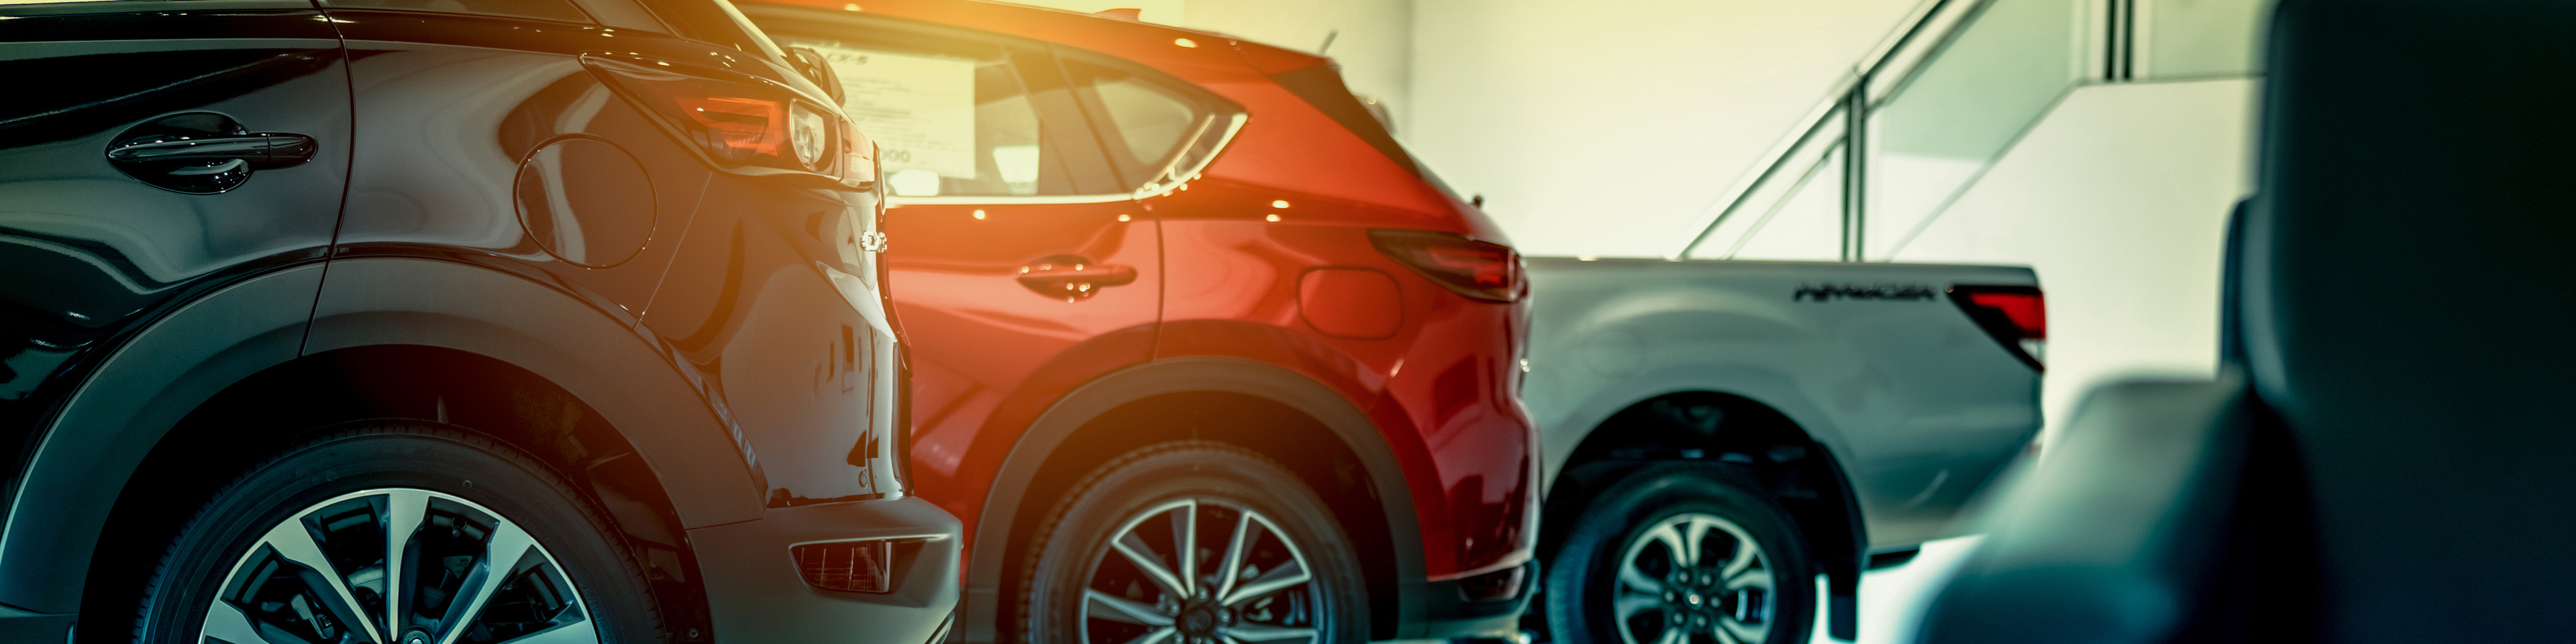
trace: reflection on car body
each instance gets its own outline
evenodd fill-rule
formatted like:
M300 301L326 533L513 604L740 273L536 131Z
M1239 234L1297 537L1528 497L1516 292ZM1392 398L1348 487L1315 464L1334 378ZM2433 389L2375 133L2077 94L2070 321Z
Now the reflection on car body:
M1157 638L1313 641L1512 635L1529 596L1536 458L1530 423L1514 399L1519 260L1491 221L1415 162L1323 58L1215 35L1107 16L980 2L902 1L743 3L744 12L783 43L812 48L838 69L851 115L886 147L890 287L913 351L913 458L927 498L961 516L972 536L959 636L968 642Z
M59 642L66 633L134 633L146 641L412 641L813 640L865 627L909 643L934 639L955 603L959 523L912 494L904 468L898 330L884 303L874 147L791 59L719 0L449 2L214 0L195 3L100 2L16 5L0 9L0 67L21 89L0 118L0 425L12 484L0 566L0 637Z

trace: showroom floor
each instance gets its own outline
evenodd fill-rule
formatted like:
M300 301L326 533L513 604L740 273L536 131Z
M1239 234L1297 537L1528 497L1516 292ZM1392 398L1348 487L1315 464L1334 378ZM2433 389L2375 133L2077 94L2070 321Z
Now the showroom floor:
M1864 577L1861 590L1860 639L1854 644L1897 644L1911 641L1922 614L1942 582L1948 579L1972 551L1980 537L1969 536L1925 543L1921 554L1906 564L1869 572ZM1810 644L1845 644L1824 635L1820 626ZM1436 640L1403 640L1377 643L1382 644L1444 644ZM1822 624L1824 617L1820 613L1817 624Z
M1864 576L1861 589L1860 638L1857 644L1895 644L1911 641L1922 614L1942 583L1950 577L1973 549L1979 538L1971 536L1930 542L1925 544L1921 555L1906 564L1869 572ZM1820 627L1812 640L1812 644L1834 644L1840 642L1824 636Z

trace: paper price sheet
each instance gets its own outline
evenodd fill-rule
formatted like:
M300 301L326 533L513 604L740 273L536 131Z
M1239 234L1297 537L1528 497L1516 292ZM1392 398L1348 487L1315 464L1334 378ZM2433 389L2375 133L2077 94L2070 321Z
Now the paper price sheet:
M881 163L888 174L908 170L928 170L940 176L971 179L977 176L975 153L975 60L905 54L831 46L813 45L833 66L846 92L845 111L882 149Z

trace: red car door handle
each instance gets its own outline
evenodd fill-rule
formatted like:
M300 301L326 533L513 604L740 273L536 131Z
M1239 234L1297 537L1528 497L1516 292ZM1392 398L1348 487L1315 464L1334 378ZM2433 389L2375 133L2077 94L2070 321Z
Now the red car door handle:
M1021 267L1017 279L1024 286L1041 295L1064 298L1068 303L1089 298L1103 288L1133 283L1137 276L1136 270L1131 266L1095 264L1073 258L1051 258Z

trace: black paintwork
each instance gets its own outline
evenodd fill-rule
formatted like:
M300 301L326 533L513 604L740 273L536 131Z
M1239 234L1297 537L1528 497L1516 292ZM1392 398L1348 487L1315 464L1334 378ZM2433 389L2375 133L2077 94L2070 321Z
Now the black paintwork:
M905 495L893 432L895 327L883 312L877 260L857 240L877 227L877 193L720 169L581 64L584 55L724 70L822 96L754 34L701 20L675 36L652 28L651 16L723 16L705 0L584 0L574 3L623 27L504 17L341 8L278 0L195 0L185 3L108 2L0 7L0 76L12 85L0 101L0 468L11 513L0 535L0 635L57 638L78 612L111 626L130 605L116 561L153 538L117 532L155 524L119 507L162 486L202 495L206 481L170 479L175 449L242 439L199 460L225 461L288 433L208 421L283 383L347 378L310 395L368 392L364 400L293 401L280 419L343 413L441 420L458 401L397 391L432 360L490 362L570 395L640 458L574 464L660 487L651 493L600 491L634 544L683 560L651 566L675 641L746 640L859 629L919 640L937 628L955 600L957 521ZM885 596L811 591L785 569L787 539L946 536L907 548L910 582ZM701 567L697 561L774 562Z
M108 349L129 340L136 327L197 295L242 277L323 258L335 225L348 157L348 87L338 41L316 11L199 14L187 12L17 17L0 23L0 76L20 85L0 108L0 276L0 376L0 446L7 448L8 471L16 471L45 411L62 400ZM165 115L215 112L256 131L305 133L317 138L316 161L294 170L261 174L218 198L191 197L133 180L106 157L121 132ZM133 39L127 33L179 35L189 21L206 25L204 33L190 38Z

